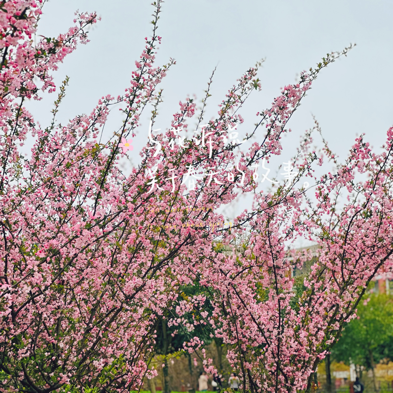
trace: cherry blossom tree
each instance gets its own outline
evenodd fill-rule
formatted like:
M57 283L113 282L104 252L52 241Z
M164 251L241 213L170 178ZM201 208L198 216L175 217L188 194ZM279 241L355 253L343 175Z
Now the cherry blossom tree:
M345 164L339 167L337 174L323 176L317 183L316 193L317 205L306 208L299 203L302 196L298 193L287 194L286 203L278 207L276 203L282 196L282 188L265 200L261 199L258 207L263 213L260 217L247 215L238 218L235 228L247 219L251 221L252 233L243 253L235 253L230 257L218 254L212 260L209 275L204 275L205 285L215 289L212 294L216 302L216 308L210 321L216 328L216 334L232 347L229 358L243 377L243 390L260 391L294 391L311 386L311 376L332 345L337 341L345 324L355 316L356 309L370 282L379 269L391 270L392 242L392 228L391 159L393 129L389 129L385 150L380 154L372 153L368 144L358 137ZM316 262L302 284L299 297L288 272L294 267L300 265L312 255L299 255L289 259L283 243L295 234L302 233L320 245ZM337 199L341 190L348 192L348 202L340 211L337 207ZM366 181L354 181L356 171L369 175Z
M56 114L66 92L67 78L60 87L50 124L43 129L25 107L26 100L39 100L41 91L57 91L52 74L67 55L74 51L78 43L88 43L88 27L98 20L96 14L77 13L73 28L55 38L44 37L35 45L33 39L44 2L39 0L12 0L0 2L1 41L0 112L0 199L1 203L0 316L0 391L53 392L81 391L122 392L140 388L143 378L156 375L149 367L155 341L157 316L167 318L169 308L176 304L176 315L167 324L193 330L197 324L208 324L214 335L228 345L230 363L240 371L243 391L287 392L307 388L310 376L354 313L369 281L380 268L390 269L392 240L391 159L393 128L388 131L384 153L375 154L360 136L337 173L315 178L313 166L322 164L322 157L310 150L311 132L307 133L292 164L296 175L270 192L258 191L254 165L281 153L281 136L289 131L286 126L320 71L347 52L329 54L314 68L302 73L297 83L285 87L269 108L258 113L256 126L243 140L257 139L245 152L239 149L241 142L228 142L228 132L244 121L238 112L252 91L261 89L257 73L260 62L247 70L227 93L214 120L204 120L213 74L209 81L200 111L191 97L180 103L167 132L151 138L141 153L141 163L128 174L121 170L121 160L127 155L145 107L152 107L151 129L154 125L163 93L157 87L175 61L156 67L155 56L161 40L156 31L163 1L154 1L153 30L133 71L130 84L121 97L102 97L91 113L77 116L64 126L57 123ZM297 292L289 271L307 258L307 254L288 256L284 243L302 236L319 243L318 261ZM252 191L255 195L252 209L237 216L232 228L223 228L224 219L217 209ZM112 106L118 106L125 119L105 144L100 137ZM181 288L198 284L209 296L209 305L206 309L207 296L202 293L180 300ZM315 181L316 203L298 183L304 175ZM189 353L204 345L198 338L193 338L183 346ZM35 140L29 156L22 155L22 147L29 135ZM198 119L193 137L183 137L191 118ZM348 191L348 202L340 211L337 197L342 190ZM192 190L183 183L192 174L198 177ZM330 160L337 160L326 144L323 152ZM354 181L358 172L370 178ZM208 358L205 369L215 373ZM247 232L247 241L236 245ZM222 252L229 247L233 252Z

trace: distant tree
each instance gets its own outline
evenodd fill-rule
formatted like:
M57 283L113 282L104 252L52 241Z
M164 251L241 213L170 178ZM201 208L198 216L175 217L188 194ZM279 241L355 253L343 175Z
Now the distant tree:
M378 359L380 359L383 363L383 361L388 362L393 361L393 337L391 334L382 344L378 346L375 352Z
M364 367L369 370L372 370L374 389L377 391L375 373L375 366L382 360L393 356L389 349L393 348L393 298L385 294L374 295L373 293L369 298L367 305L360 303L358 309L358 318L351 321L344 330L341 337L338 342L333 348L332 353L333 358L337 361L342 361L347 364L353 363Z

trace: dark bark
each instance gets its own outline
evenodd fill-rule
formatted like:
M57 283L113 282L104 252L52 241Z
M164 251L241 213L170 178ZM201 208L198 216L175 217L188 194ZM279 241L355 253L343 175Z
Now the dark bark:
M188 360L188 364L189 370L191 377L193 374L193 369L191 355L187 352L186 352Z
M373 381L374 391L377 392L378 392L376 380L375 369L375 364L372 352L373 351L369 350L370 362L372 371Z
M318 386L317 376L317 372L315 371L309 376L308 381L307 387L305 393L308 393L315 392Z
M171 392L169 384L169 371L167 355L168 355L169 341L167 331L167 323L165 319L162 319L162 323L163 343L164 367L163 366L164 381L164 393L169 393Z
M214 338L217 354L217 365L219 373L221 373L223 368L222 365L222 359L223 353L222 344L222 340L220 339Z
M319 389L318 388L318 381L317 372L314 372L314 378L315 390Z
M326 392L328 393L332 393L332 388L331 369L331 363L330 354L327 354L325 359L325 363L326 381Z

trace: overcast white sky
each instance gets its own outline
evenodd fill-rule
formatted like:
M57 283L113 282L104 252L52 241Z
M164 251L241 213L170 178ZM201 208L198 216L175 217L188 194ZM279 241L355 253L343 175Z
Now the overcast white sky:
M215 113L219 102L238 77L259 59L267 58L259 74L262 84L262 92L255 92L242 113L247 123L240 129L241 133L248 132L247 126L255 122L255 113L267 107L283 86L294 82L297 74L315 65L328 52L340 50L352 43L358 44L349 54L330 66L322 72L290 125L294 133L284 141L289 153L279 159L280 163L291 155L301 133L313 126L312 113L316 116L331 147L344 159L357 134L365 132L374 147L382 145L388 128L393 124L393 77L393 1L389 0L203 0L167 0L163 6L158 33L163 39L157 63L165 63L172 56L178 63L172 68L163 84L165 103L162 107L156 127L168 128L171 116L178 108L177 103L189 94L201 98L212 69L218 66L213 85L213 96L210 100L210 114ZM61 81L67 74L70 78L70 84L61 111L61 122L80 113L89 113L102 95L118 96L128 86L131 74L144 45L144 37L150 35L152 7L149 0L50 0L45 7L38 34L53 36L66 31L72 24L74 10L97 11L103 20L95 26L90 35L91 42L68 57L57 73L56 81ZM49 123L51 106L56 96L52 95L41 102L29 106L43 126ZM136 157L147 137L148 113L147 111L134 150Z

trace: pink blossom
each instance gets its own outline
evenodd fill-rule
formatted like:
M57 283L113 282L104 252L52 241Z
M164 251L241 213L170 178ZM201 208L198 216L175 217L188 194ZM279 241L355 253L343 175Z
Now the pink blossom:
M129 150L132 151L133 149L132 143L132 139L125 140L127 139L123 138L122 137L122 141L119 146L123 148L123 153L126 153L128 149Z

